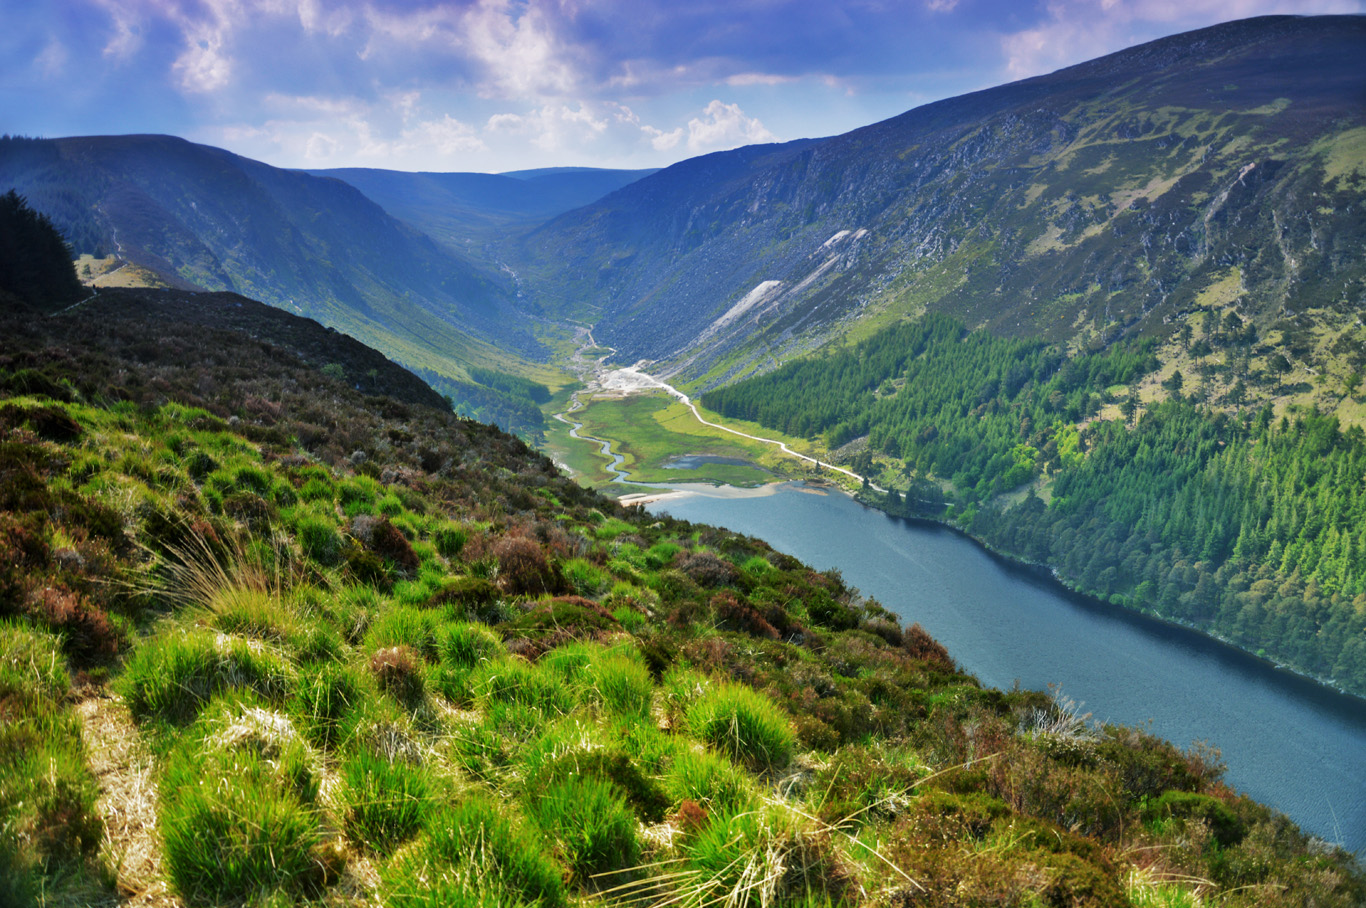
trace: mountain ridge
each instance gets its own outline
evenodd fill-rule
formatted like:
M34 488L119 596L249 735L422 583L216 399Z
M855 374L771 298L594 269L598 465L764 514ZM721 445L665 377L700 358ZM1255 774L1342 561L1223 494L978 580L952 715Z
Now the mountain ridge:
M1326 222L1316 231L1349 248L1363 230L1351 213L1363 193L1352 168L1336 177L1305 175L1303 167L1332 162L1329 144L1362 127L1366 85L1354 64L1366 43L1363 17L1267 17L1167 38L1043 76L934 103L838 137L802 144L749 170L747 182L709 181L693 161L667 169L528 235L525 258L566 260L575 276L547 286L543 296L603 300L597 335L622 350L623 359L659 359L663 370L710 386L820 345L871 314L885 321L931 307L998 330L1095 344L1154 326L1181 313L1212 280L1212 266L1273 269L1286 290L1278 296L1268 279L1253 280L1248 309L1268 323L1284 302L1335 297L1361 280L1361 268L1330 255L1318 270L1257 261L1246 250L1250 232L1282 236L1291 260L1315 253L1305 223ZM709 324L767 281L780 281L780 292L718 339L688 348ZM1306 201L1334 180L1344 200L1327 216ZM753 149L711 155L714 170L743 169ZM662 193L675 203L659 216L649 201ZM1223 198L1220 206L1198 210L1200 197Z

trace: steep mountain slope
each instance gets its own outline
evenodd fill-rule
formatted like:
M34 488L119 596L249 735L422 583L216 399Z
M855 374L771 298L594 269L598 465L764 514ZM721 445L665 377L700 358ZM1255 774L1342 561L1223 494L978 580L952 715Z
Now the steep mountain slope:
M162 136L118 136L46 140L6 139L0 142L0 185L15 188L55 222L78 252L112 254L162 275L173 287L240 292L321 321L367 341L407 364L453 380L445 391L480 393L468 383L468 366L497 367L543 352L522 319L512 318L513 290L510 280L460 257L392 217L354 188L338 180L278 169L221 150Z
M652 170L605 170L586 168L557 168L501 174L423 172L416 173L364 168L344 168L307 171L317 176L332 177L351 184L390 213L457 250L498 240L506 230L539 222L593 202L610 193L656 171Z
M527 262L565 262L553 275L527 268L543 305L573 312L601 306L594 336L619 348L622 359L648 357L710 385L827 341L858 318L873 326L930 308L1000 332L1100 345L1132 332L1155 332L1205 302L1212 287L1258 326L1309 308L1346 315L1361 305L1365 285L1366 201L1366 19L1269 17L1232 23L1157 41L1049 75L936 103L840 137L779 147L748 148L683 162L553 222L525 239Z

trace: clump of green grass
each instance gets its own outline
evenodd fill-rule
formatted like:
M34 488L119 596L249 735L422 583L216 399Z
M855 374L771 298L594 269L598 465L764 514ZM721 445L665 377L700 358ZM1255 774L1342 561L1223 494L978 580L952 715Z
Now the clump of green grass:
M317 807L318 781L311 752L284 716L244 702L218 702L182 738L169 757L162 787L161 829L167 870L178 893L191 904L210 904L259 898L264 894L317 895L336 868L328 859Z
M369 686L355 669L342 663L329 662L301 675L290 701L291 713L302 721L302 733L316 747L334 748L344 737L352 719L366 698L373 695Z
M502 659L506 656L506 649L498 636L483 625L465 622L452 622L443 626L438 633L437 645L441 660L433 676L433 684L448 700L459 706L469 706L474 700L473 676L478 667Z
M607 572L583 558L573 558L564 562L561 567L564 578L569 587L575 594L590 598L594 597L608 588L612 578Z
M725 682L705 692L686 711L686 725L694 736L720 751L756 770L765 770L783 766L790 760L796 742L788 717L768 698L748 687Z
M545 854L542 844L532 832L514 823L503 806L477 794L432 814L424 832L409 848L403 849L383 871L380 896L389 908L447 908L453 906L488 908L492 906L537 905L543 908L562 908L567 902L561 871Z
M654 699L654 684L648 670L639 660L624 653L614 653L595 660L589 671L589 696L601 705L610 714L624 718L631 718L646 722L651 716Z
M96 807L99 788L88 767L82 743L82 724L66 700L71 687L56 635L0 621L0 807L0 890L17 904L84 903L105 899L110 877L96 855L105 830Z
M528 809L535 822L555 843L555 849L570 870L572 880L583 886L591 877L634 866L639 859L640 845L636 832L636 819L617 786L608 781L591 776L571 776L553 782L528 797Z
M492 664L486 664L477 669L471 683L479 704L486 709L495 705L515 705L549 716L567 714L576 704L571 686L551 670L516 659L508 659Z
M729 812L738 812L750 808L758 799L749 777L724 756L704 751L684 751L677 755L664 778L665 788L676 805L688 799L709 808Z
M453 560L459 557L468 539L468 531L460 524L450 521L446 521L437 525L431 532L431 540L439 554L446 559Z
M362 847L386 856L398 845L416 835L433 804L435 789L428 769L399 755L388 756L364 746L341 766L342 785L338 797L343 826L348 836Z
M426 660L435 661L438 657L437 632L441 621L437 614L411 606L395 606L384 610L370 625L365 637L365 645L372 650L400 646L407 646Z
M335 566L341 562L344 548L344 541L334 521L324 516L305 514L298 519L296 526L296 535L304 555L323 566Z
M163 632L138 648L126 665L119 685L134 717L180 722L194 718L212 696L227 691L250 691L270 701L280 702L290 693L296 673L292 665L269 646L242 638L216 634L205 630L194 630L184 633Z
M501 640L495 633L482 624L467 622L452 622L443 626L438 633L437 646L442 664L457 668L472 669L481 664L499 659L506 654L506 649Z
M688 904L724 904L729 906L808 905L836 905L844 903L846 875L828 837L791 812L775 806L767 809L712 817L709 823L688 840L685 870L671 883L676 897Z

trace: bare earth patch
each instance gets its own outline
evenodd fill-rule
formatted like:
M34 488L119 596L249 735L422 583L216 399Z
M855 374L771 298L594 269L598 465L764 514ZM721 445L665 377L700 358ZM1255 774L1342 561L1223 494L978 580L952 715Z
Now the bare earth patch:
M98 808L106 827L104 849L117 873L119 894L124 898L123 904L140 908L167 908L183 904L169 890L161 860L160 842L157 833L157 795L153 759L141 739L123 700L106 692L98 692L77 704L77 711L83 720L86 747L91 767L100 785L101 791Z

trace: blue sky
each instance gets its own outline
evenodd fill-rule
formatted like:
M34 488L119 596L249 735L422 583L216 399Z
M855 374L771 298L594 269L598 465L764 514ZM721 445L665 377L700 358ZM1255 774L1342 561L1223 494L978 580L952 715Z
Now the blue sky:
M1366 13L1366 0L681 0L37 0L0 0L0 133L49 136L153 132L175 134L281 166L494 172L548 166L653 167L737 145L836 134L892 116L926 102L1045 72L1158 37L1256 14Z

